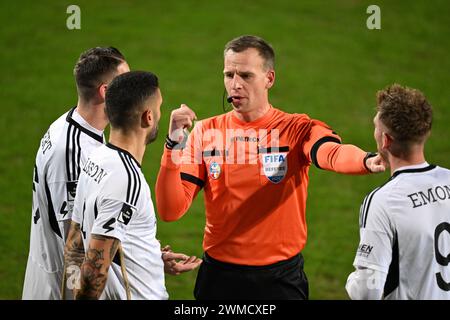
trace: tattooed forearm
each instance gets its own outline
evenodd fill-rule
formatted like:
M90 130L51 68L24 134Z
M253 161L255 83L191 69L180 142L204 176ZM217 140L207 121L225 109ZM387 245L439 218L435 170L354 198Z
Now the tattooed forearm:
M118 243L117 239L101 236L93 234L81 268L81 277L80 281L81 287L75 299L98 299L103 291L107 280L109 266L110 266L112 259L113 247L117 248Z
M65 291L67 287L69 290L73 290L73 294L76 295L76 291L79 287L79 282L80 268L82 263L84 259L84 248L83 243L82 236L79 224L72 221L69 231L66 244L64 248L64 274L62 287L63 297L65 296L64 290Z
M65 263L66 267L72 265L76 265L80 267L83 261L84 257L84 249L81 231L80 229L80 225L74 222L72 222L67 241L64 250Z
M107 274L102 272L102 268L104 261L103 253L104 249L100 250L89 248L87 252L85 261L82 265L81 270L81 288L77 296L77 299L98 299L100 295L103 290L107 278Z

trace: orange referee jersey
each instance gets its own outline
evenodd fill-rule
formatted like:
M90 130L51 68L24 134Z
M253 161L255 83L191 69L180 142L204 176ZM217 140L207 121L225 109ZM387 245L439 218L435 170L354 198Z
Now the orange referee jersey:
M367 174L363 161L366 153L353 145L342 145L340 137L321 121L313 120L303 114L289 114L272 107L264 116L252 122L242 122L231 112L201 121L193 129L183 151L165 149L156 186L156 201L158 212L162 220L171 221L179 219L188 209L197 193L203 188L206 213L206 224L204 232L203 249L212 257L223 262L255 266L266 265L290 258L302 250L308 237L305 216L309 167L312 162L320 168L351 174Z

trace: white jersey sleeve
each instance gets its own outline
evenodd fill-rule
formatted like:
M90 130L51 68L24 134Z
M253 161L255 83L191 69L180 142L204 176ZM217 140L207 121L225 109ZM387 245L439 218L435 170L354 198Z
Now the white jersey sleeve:
M392 259L392 250L394 242L395 230L388 217L388 213L385 207L386 199L382 191L378 192L379 188L369 194L365 199L361 207L360 214L360 240L354 262L354 267L360 267L367 268L387 273Z
M121 173L115 171L115 173L107 177L102 190L98 197L97 212L98 212L93 224L91 233L116 238L122 242L126 234L126 230L128 225L136 211L136 207L127 202L127 183L123 183L123 181L127 181Z
M121 241L123 241L126 234L126 228L132 217L132 216L136 209L123 201L111 199L105 199L101 201L98 210L99 210L98 215L94 222L92 230L92 234L102 235L115 238Z

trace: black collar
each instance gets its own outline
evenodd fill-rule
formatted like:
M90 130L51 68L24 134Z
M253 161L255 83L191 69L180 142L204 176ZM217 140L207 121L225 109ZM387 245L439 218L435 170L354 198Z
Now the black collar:
M394 173L391 178L392 179L400 174L404 173L408 173L425 172L431 170L437 167L436 166L431 164L427 166L422 168L413 168L409 169L399 170L395 172Z
M116 150L125 154L129 156L136 164L140 169L141 167L141 166L139 162L135 159L133 155L126 150L121 148L114 145L109 142L105 145L108 147L112 149Z
M83 132L92 138L100 142L101 143L103 143L103 136L101 136L89 130L81 125L72 118L72 116L76 108L76 106L69 111L69 112L66 118L66 121L73 125Z

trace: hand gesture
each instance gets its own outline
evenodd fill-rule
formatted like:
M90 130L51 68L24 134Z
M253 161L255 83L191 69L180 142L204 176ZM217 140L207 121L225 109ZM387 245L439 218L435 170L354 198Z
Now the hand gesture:
M187 105L183 104L180 107L172 111L170 119L169 130L169 138L173 141L180 143L184 140L184 129L192 128L193 122L197 117L194 112Z
M196 269L202 262L202 260L194 256L188 256L184 254L180 253L174 253L168 245L161 249L162 253L162 258L164 262L164 269L165 273L172 275L176 275Z

